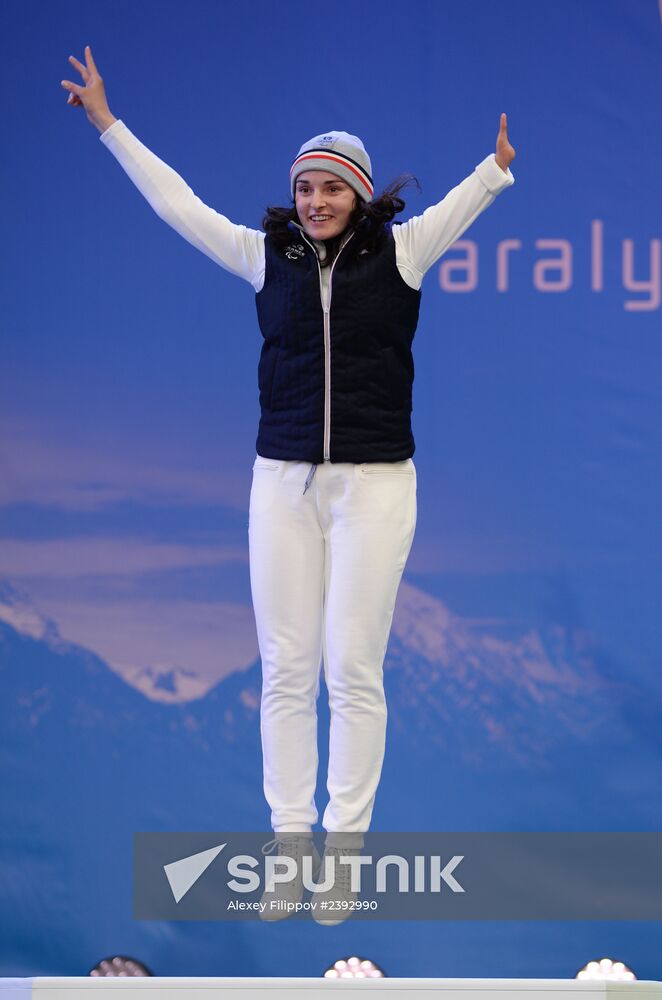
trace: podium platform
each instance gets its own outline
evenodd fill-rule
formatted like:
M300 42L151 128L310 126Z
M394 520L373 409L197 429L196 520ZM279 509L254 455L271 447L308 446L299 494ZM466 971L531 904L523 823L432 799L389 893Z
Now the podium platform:
M355 997L362 992L369 994L371 1000L520 1000L662 1000L662 981L598 981L510 979L443 979L425 978L341 979L274 977L246 978L222 977L128 977L106 978L78 977L35 977L0 980L0 1000L134 1000L276 1000L327 1000L338 992L350 993Z

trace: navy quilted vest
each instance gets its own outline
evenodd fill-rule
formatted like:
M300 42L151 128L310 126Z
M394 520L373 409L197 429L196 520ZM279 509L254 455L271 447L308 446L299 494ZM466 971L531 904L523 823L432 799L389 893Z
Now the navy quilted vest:
M313 243L299 228L292 228L292 244L278 250L267 235L265 239L266 270L264 286L256 295L257 316L264 340L258 368L261 414L255 450L265 458L311 462L395 462L411 457L415 449L411 420L414 366L411 348L418 320L421 292L408 286L397 269L393 234L387 226L375 252L352 253L352 235L332 265L330 309L326 318L322 306L318 257Z

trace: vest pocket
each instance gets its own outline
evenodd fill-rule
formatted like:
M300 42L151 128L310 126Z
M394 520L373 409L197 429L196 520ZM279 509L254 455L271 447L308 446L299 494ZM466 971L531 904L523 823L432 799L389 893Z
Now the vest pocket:
M411 413L411 385L396 356L394 348L386 347L381 350L382 363L385 373L385 382L387 387L391 410L396 411L406 410Z
M276 371L278 362L279 352L278 347L272 346L271 348L260 361L258 368L258 380L260 391L260 405L266 409L270 409L272 400Z

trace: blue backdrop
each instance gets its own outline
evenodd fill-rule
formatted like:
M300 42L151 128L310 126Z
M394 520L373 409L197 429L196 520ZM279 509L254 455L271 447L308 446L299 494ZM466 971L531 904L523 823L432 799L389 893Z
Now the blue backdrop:
M1 975L83 974L110 951L135 954L160 975L317 975L338 956L359 952L382 964L391 976L571 977L587 960L607 954L630 963L640 978L662 978L659 924L597 923L351 923L331 931L312 923L140 923L131 918L131 843L134 830L268 830L259 745L260 672L248 577L247 510L258 417L256 370L261 343L250 285L220 269L161 222L102 143L81 108L68 107L60 79L80 80L66 59L91 44L113 113L214 207L234 221L259 229L265 205L287 203L289 165L303 140L326 129L343 129L362 137L372 158L377 191L402 170L415 173L423 191L408 190L404 219L437 202L494 148L501 111L507 112L515 181L426 275L415 346L414 427L419 488L417 532L400 593L386 663L390 739L372 827L377 830L660 830L662 821L660 621L660 379L662 6L655 0L566 0L325 4L151 0L80 6L5 0L2 17L5 227L0 425L0 632L3 774ZM321 711L319 807L325 806L327 717Z

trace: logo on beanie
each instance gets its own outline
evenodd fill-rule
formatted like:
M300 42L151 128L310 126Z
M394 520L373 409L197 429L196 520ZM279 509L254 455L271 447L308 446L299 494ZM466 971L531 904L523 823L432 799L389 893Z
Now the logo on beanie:
M332 135L327 135L320 138L320 142L325 143L332 143L335 141L336 137Z
M285 248L285 255L288 259L293 260L299 259L305 255L305 249L303 245L299 244L295 245L290 245Z

